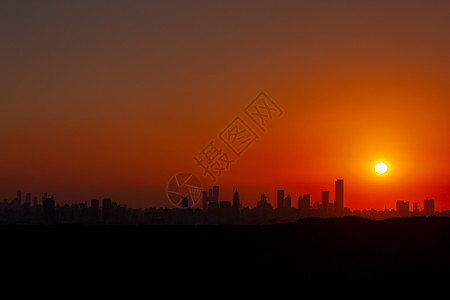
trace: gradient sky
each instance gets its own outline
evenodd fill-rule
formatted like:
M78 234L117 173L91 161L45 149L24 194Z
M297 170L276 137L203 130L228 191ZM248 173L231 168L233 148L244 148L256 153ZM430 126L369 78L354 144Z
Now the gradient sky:
M236 186L245 205L254 206L263 192L274 205L277 189L284 188L293 198L294 207L300 194L311 193L313 202L320 200L320 190L331 190L330 200L334 200L334 180L345 179L345 206L354 209L395 207L395 201L400 199L418 203L421 210L424 198L435 198L437 210L450 209L450 25L448 1L112 1L4 1L0 2L0 199L11 199L18 188L37 195L45 191L55 195L57 203L71 203L106 197L130 207L171 207L165 196L166 183L174 175L182 171L195 173L206 187L213 185L194 164L193 157L234 119L262 89L284 110L284 116L270 123L266 133L258 132L260 138L218 179L223 200L230 199ZM377 176L373 169L377 161L385 161L391 167L387 175Z

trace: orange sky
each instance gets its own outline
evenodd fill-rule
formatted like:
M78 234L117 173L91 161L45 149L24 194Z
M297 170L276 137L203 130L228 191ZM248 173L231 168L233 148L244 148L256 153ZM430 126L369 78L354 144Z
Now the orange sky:
M167 181L179 171L193 172L207 188L213 184L195 165L193 157L231 122L262 89L284 110L283 116L270 123L265 133L255 129L260 138L218 179L223 199L230 199L237 186L244 204L254 206L262 192L275 205L276 189L283 188L292 195L295 207L298 194L312 193L312 202L320 200L320 190L331 190L330 200L334 199L334 180L345 179L345 206L355 209L395 207L395 201L401 199L419 203L422 210L424 198L435 198L437 210L450 209L450 141L449 137L450 87L450 22L447 17L450 5L447 1L283 1L154 1L150 3L115 1L89 3L49 1L29 2L3 1L0 5L0 29L2 38L0 50L0 139L0 197L11 199L18 188L37 194L48 192L55 195L57 203L85 202L95 198L109 197L131 207L171 206L164 195ZM390 167L388 175L378 177L373 170L377 161L385 161Z

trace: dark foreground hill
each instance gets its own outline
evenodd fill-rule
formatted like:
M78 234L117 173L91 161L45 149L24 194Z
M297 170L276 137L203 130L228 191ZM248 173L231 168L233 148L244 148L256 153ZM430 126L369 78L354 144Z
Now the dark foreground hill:
M0 233L2 240L2 269L19 275L36 276L43 271L62 276L77 274L86 280L107 277L116 278L132 276L139 273L140 278L147 276L156 276L175 283L179 281L227 276L232 280L233 276L292 276L301 282L320 281L332 281L405 280L442 279L448 277L450 262L450 218L407 218L376 221L353 217L338 219L302 219L295 223L276 225L252 226L241 225L221 226L91 226L84 225L0 226Z

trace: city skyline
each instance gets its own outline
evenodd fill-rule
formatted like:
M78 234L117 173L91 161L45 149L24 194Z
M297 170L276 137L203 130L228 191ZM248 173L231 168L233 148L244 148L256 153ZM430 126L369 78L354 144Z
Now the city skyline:
M400 200L395 201L396 208L379 211L370 208L361 210L355 209L353 210L345 206L344 187L344 180L338 178L335 182L334 201L330 201L330 191L322 191L320 201L311 198L309 194L302 194L298 196L296 206L292 205L292 197L282 189L276 190L277 198L273 201L269 201L266 194L261 194L256 206L252 207L245 205L240 197L238 190L236 188L231 198L220 196L220 186L214 186L202 192L200 205L189 206L188 196L181 196L181 208L149 208L133 209L115 202L111 198L93 199L89 202L83 202L71 205L57 203L54 197L44 193L41 199L26 192L23 202L22 191L18 190L15 198L10 201L6 199L0 205L0 219L4 223L58 223L69 222L95 224L101 223L112 224L127 224L155 222L160 224L259 224L293 222L299 219L312 217L329 218L355 216L378 220L401 217L438 216L450 216L450 211L435 211L435 199L423 199L422 209L419 208L419 203ZM193 212L187 214L187 209ZM174 212L168 214L168 210Z

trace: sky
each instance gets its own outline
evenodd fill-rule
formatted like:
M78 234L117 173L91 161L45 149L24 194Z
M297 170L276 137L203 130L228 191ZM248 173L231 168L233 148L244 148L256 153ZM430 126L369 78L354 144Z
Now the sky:
M344 178L344 206L353 209L373 208L378 209L395 208L395 200L418 202L423 209L423 199L435 198L437 210L450 209L450 58L450 3L446 1L123 1L5 1L0 2L0 199L12 199L17 189L37 195L47 192L55 197L57 203L76 203L109 197L127 207L173 207L167 196L168 181L178 173L192 173L205 189L219 184L221 200L230 200L236 187L244 205L254 206L262 193L275 206L277 189L283 189L292 196L295 208L299 194L311 194L311 202L320 201L321 190L329 190L333 202L335 179ZM195 161L211 141L234 161L213 181ZM237 117L257 138L238 157L221 141L220 136ZM245 112L246 106L257 103L262 90L280 110L261 129ZM374 165L382 160L390 167L386 175L375 174Z

